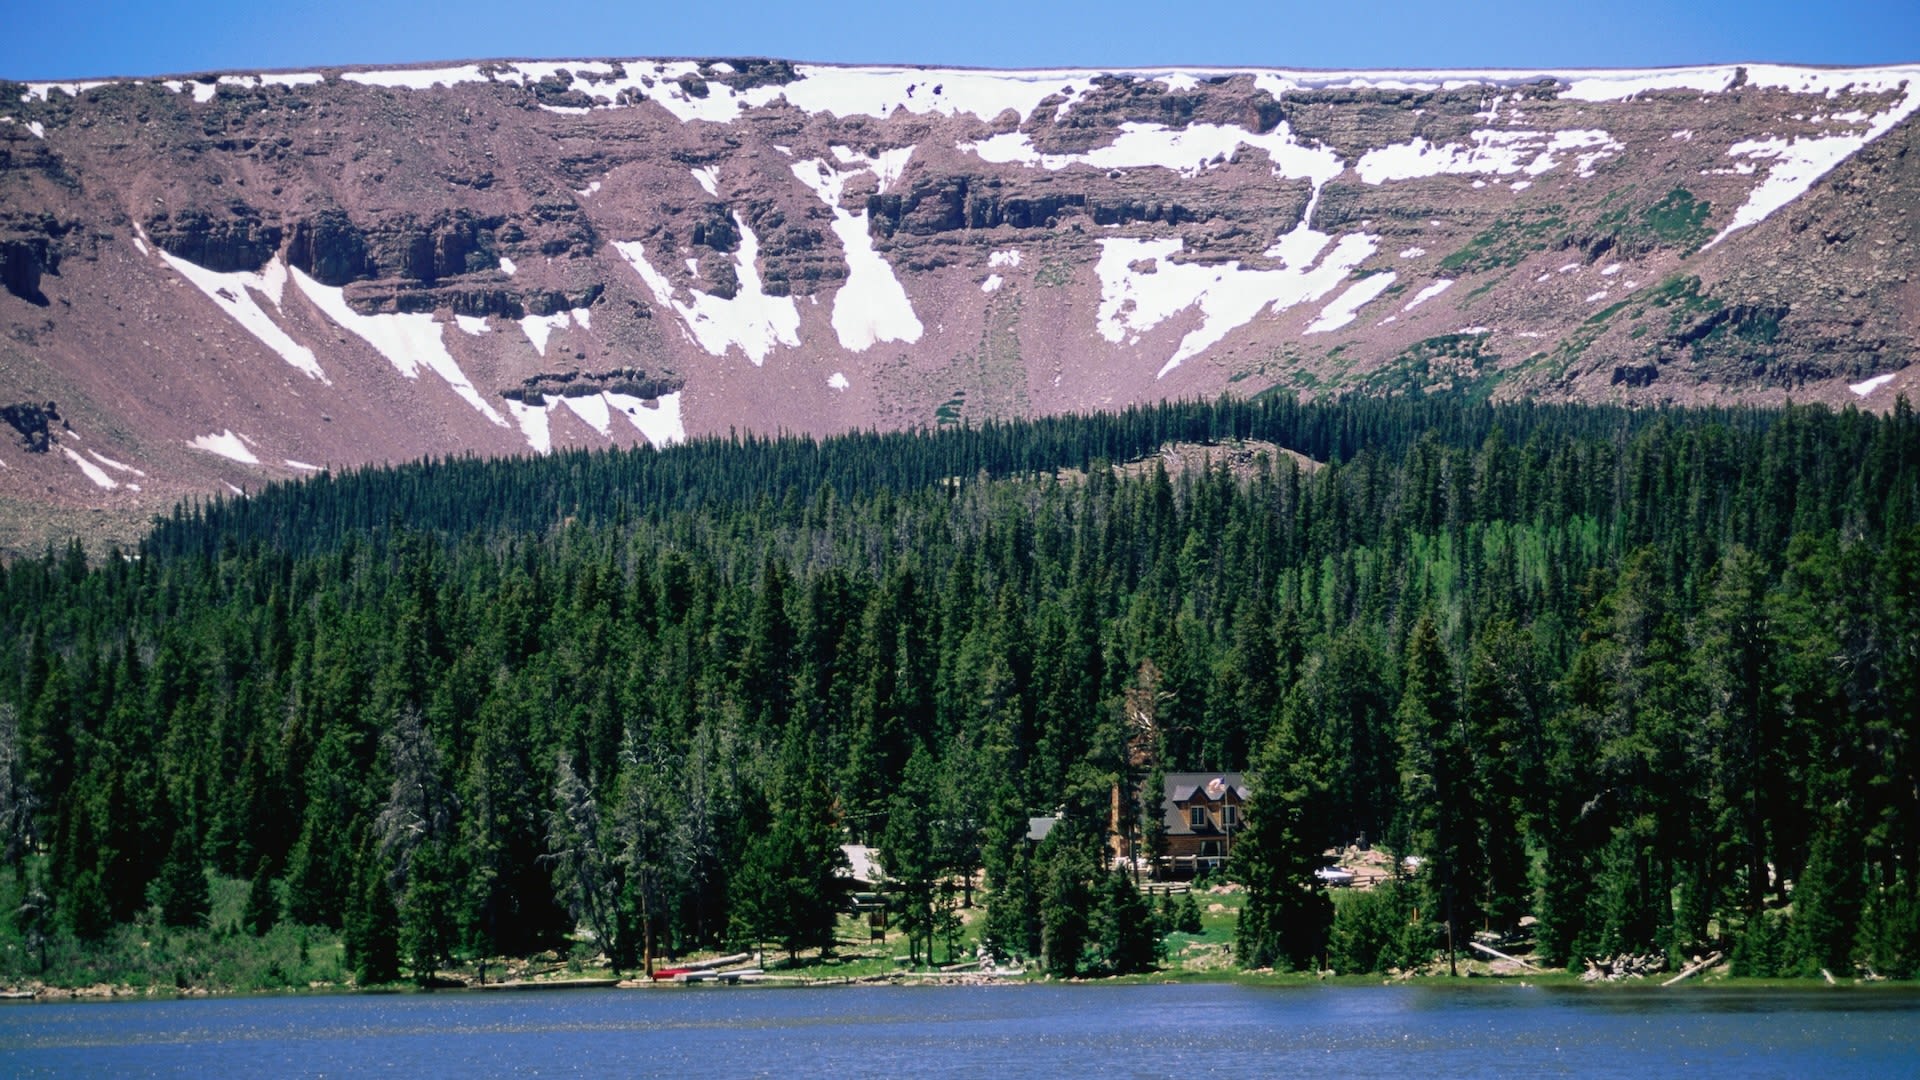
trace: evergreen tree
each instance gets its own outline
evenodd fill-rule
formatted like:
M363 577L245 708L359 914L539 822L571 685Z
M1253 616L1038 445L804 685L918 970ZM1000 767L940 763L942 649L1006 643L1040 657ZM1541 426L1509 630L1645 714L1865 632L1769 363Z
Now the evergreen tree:
M398 921L397 946L416 982L430 985L435 974L453 956L458 930L454 915L452 890L449 883L450 873L445 865L446 857L436 843L419 849L415 853Z
M163 924L172 927L196 927L205 925L211 906L211 893L204 866L190 827L177 827L165 864L155 886L156 899Z
M46 948L55 931L54 907L37 874L27 874L23 870L19 901L12 914L12 923L24 950L33 954L36 960L36 972L44 974L47 967Z
M941 901L938 887L943 875L937 836L935 766L923 748L909 758L899 787L890 802L887 824L880 850L898 923L908 940L909 954L914 964L933 961L933 941L939 926Z
M1117 871L1104 875L1097 886L1096 905L1089 920L1088 939L1098 945L1099 967L1108 974L1130 974L1154 970L1164 953L1164 946L1151 907L1129 874Z
M630 735L621 752L623 793L617 825L621 864L630 890L639 931L639 963L650 976L664 940L670 941L672 922L669 916L672 907L685 888L685 880L674 854L674 837L680 800L671 779L676 763L661 747Z
M1911 979L1920 974L1920 900L1916 900L1911 877L1887 882L1868 895L1858 933L1858 951L1861 963L1869 973L1889 978Z
M1184 894L1179 902L1174 922L1174 928L1180 932L1190 934L1200 934L1204 930L1200 908L1194 892L1190 890Z
M1028 840L1029 818L1009 785L1003 785L988 821L983 844L987 891L984 939L998 956L1038 956L1040 949L1039 897L1036 880L1033 844Z
M248 894L242 917L242 925L255 937L264 936L274 928L280 917L280 904L266 860L262 858L258 862L254 873L250 881Z
M1041 963L1048 975L1069 977L1079 973L1089 933L1088 917L1092 901L1090 885L1091 872L1083 853L1068 838L1069 830L1057 826L1040 848L1040 883Z
M1325 781L1317 770L1323 755L1300 735L1291 719L1282 719L1266 740L1247 780L1252 793L1246 808L1246 823L1233 852L1230 870L1247 888L1247 901L1236 924L1235 949L1240 962L1247 967L1280 967L1301 970L1316 966L1334 910L1315 875L1327 838Z
M1389 881L1367 891L1351 890L1343 892L1334 906L1334 913L1328 935L1327 967L1337 974L1385 972L1397 967L1410 967L1425 962L1431 955L1431 940L1422 934L1413 917L1412 888Z
M1458 716L1451 664L1443 651L1432 618L1422 615L1409 638L1398 718L1400 729L1404 848L1423 860L1417 880L1428 896L1429 917L1437 917L1445 941L1450 971L1476 916L1476 877L1484 868L1478 840L1476 797L1464 731Z
M1782 967L1796 974L1816 974L1823 970L1836 973L1851 971L1851 957L1864 898L1857 851L1849 850L1851 829L1838 812L1816 836L1809 858L1793 891L1793 916L1784 943Z
M844 888L839 872L847 867L831 802L811 759L796 738L790 741L782 778L770 811L768 827L749 842L736 884L739 905L735 917L752 941L772 940L786 949L793 960L803 948L831 948Z
M97 871L88 868L74 876L61 895L62 906L68 926L76 938L84 942L96 942L104 938L114 924L104 889L101 885Z
M21 735L17 707L11 702L0 701L0 865L19 866L23 856L36 845L38 801L27 780L26 750Z
M1740 913L1749 921L1760 913L1769 881L1769 864L1776 847L1767 809L1784 795L1778 744L1783 721L1773 695L1779 683L1766 604L1767 578L1757 558L1744 549L1735 549L1721 559L1702 620L1701 644L1696 656L1706 700L1705 734L1712 747L1711 835L1719 839L1721 850L1714 853L1720 881L1745 883L1736 896Z
M357 875L354 906L348 914L343 934L347 962L360 986L380 985L396 981L400 974L399 914L395 906L385 870L373 858L360 862L362 872Z
M1526 845L1530 830L1539 829L1535 792L1539 788L1540 712L1547 694L1538 674L1534 642L1504 619L1483 629L1475 643L1468 667L1463 708L1475 800L1474 843L1485 858L1476 901L1490 927L1512 930L1532 909L1532 875Z

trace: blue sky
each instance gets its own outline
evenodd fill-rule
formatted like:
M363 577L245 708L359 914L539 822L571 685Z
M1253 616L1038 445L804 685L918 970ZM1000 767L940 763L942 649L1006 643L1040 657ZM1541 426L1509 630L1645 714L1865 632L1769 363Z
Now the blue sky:
M1516 0L1429 0L1422 2L1170 0L974 0L946 5L907 0L806 3L748 0L638 4L475 0L459 4L357 0L251 0L39 2L0 0L0 78L49 79L501 57L553 58L762 55L832 62L894 62L991 67L1197 65L1304 67L1645 66L1748 60L1849 64L1920 61L1920 0L1693 0L1617 0L1570 4Z

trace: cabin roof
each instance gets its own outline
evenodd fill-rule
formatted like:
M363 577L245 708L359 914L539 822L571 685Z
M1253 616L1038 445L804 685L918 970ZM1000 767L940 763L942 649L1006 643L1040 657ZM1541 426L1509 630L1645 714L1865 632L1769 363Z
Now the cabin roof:
M1248 790L1243 774L1233 771L1171 773L1163 774L1163 819L1167 835L1208 835L1221 833L1220 829L1211 825L1196 830L1190 826L1187 811L1191 804L1212 807L1226 803L1242 804L1247 800Z

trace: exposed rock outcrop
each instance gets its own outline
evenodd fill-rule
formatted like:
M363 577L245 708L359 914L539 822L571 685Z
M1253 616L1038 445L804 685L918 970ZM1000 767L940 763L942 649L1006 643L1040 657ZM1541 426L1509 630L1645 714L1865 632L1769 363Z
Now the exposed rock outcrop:
M56 402L27 402L0 406L0 419L17 433L25 450L31 453L46 454L52 445L52 425L60 421Z

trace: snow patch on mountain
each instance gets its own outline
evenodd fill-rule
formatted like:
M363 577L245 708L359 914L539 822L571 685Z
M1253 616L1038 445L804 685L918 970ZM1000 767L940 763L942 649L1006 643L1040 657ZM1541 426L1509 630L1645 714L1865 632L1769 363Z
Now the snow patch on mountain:
M1472 133L1472 145L1434 144L1423 138L1368 151L1354 167L1361 180L1369 185L1449 174L1510 175L1523 172L1532 177L1555 169L1563 160L1560 156L1575 151L1576 171L1581 178L1591 176L1593 165L1626 149L1603 130L1572 130L1555 132L1479 130Z
M1736 69L1726 66L1655 70L1599 71L1574 75L1560 96L1565 99L1592 102L1622 101L1645 93L1686 90L1705 94L1722 92L1730 87L1736 75Z
M343 73L341 77L346 80L367 85L398 89L430 89L436 86L451 87L470 82L490 81L477 63L443 68L361 71Z
M681 393L663 394L654 404L635 396L608 391L591 395L544 398L538 405L509 400L507 406L523 436L535 452L544 455L552 451L551 418L555 409L565 408L601 435L611 437L614 416L622 417L656 449L686 441L687 435L681 413Z
M89 448L87 454L100 463L116 470L145 478L147 474L138 468L111 458Z
M1321 312L1319 316L1305 329L1304 334L1326 333L1342 328L1355 320L1361 308L1379 296L1395 282L1397 275L1392 272L1369 275L1352 284Z
M212 101L217 91L217 84L212 82L203 82L196 80L170 80L160 84L174 93L190 92L195 103L204 104Z
M315 85L324 82L324 75L316 72L294 72L290 73L256 73L220 76L215 79L165 80L159 84L174 93L190 92L195 103L204 104L212 101L217 94L219 86L231 86L249 90L270 86L289 88Z
M883 119L901 111L919 115L970 115L989 121L1012 109L1024 122L1047 99L1059 94L1058 117L1090 89L1097 73L1089 71L974 71L887 67L841 67L821 65L795 65L796 81L740 90L705 77L698 62L636 62L624 64L625 74L616 76L609 64L566 64L575 77L570 87L605 106L615 105L623 90L634 90L683 122L728 123L747 111L783 101L801 111L838 117L867 116ZM522 64L501 69L520 73L523 82L534 80L533 65Z
M1266 151L1276 176L1311 179L1322 184L1345 169L1337 152L1325 147L1310 147L1298 141L1284 122L1264 136L1238 127L1201 123L1175 130L1158 124L1127 122L1109 145L1078 154L1043 154L1034 148L1030 134L1012 131L975 142L960 142L957 149L974 154L989 164L1018 164L1058 171L1076 164L1099 169L1121 169L1162 166L1190 178L1210 168L1233 161L1242 147Z
M1311 246L1314 255L1273 269L1245 269L1238 260L1210 265L1171 262L1171 257L1183 249L1184 239L1113 238L1100 240L1101 255L1094 269L1102 287L1096 327L1108 342L1135 344L1141 335L1178 313L1198 307L1202 324L1187 333L1156 375L1159 379L1267 310L1279 311L1321 298L1334 289L1353 267L1375 252L1376 238L1366 234L1345 235L1317 266L1312 264L1328 238L1309 230L1292 246L1296 255Z
M497 426L509 427L508 421L482 397L448 351L442 336L444 327L430 314L420 313L361 315L353 311L344 298L344 289L323 286L295 267L291 272L298 288L337 325L354 333L379 353L404 377L415 380L423 366L441 377L461 398Z
M1827 136L1743 140L1728 148L1727 156L1774 162L1731 219L1701 250L1712 248L1731 233L1760 222L1807 191L1829 171L1920 109L1920 66L1911 70L1904 97L1885 111L1870 118L1864 131ZM1795 72L1794 77L1817 89L1822 85L1813 73ZM1825 89L1830 96L1840 87L1828 84ZM1856 91L1862 90L1861 82L1850 82Z
M662 395L651 405L637 397L609 392L604 395L613 409L622 415L658 449L686 441L687 434L681 410L682 394L677 392Z
M56 91L76 99L90 90L99 87L113 85L114 80L89 80L91 81L46 82L25 84L25 89L19 100L24 103L36 100L44 102L49 100L49 94Z
M690 290L690 301L680 301L670 280L649 262L642 241L613 242L612 247L639 275L658 303L673 310L694 340L712 356L723 357L735 346L756 366L761 366L776 346L799 347L799 312L792 298L767 295L757 265L759 241L753 230L736 215L732 217L741 234L734 261L738 287L732 299Z
M517 321L538 354L544 357L551 334L564 329L571 323L576 323L584 329L591 329L591 314L589 309L581 308L557 312L545 316L527 315ZM461 330L468 329L462 324Z
M1874 376L1857 383L1850 384L1848 388L1855 395L1864 398L1880 387L1890 382L1896 377L1897 373L1888 373Z
M610 408L603 393L583 396L562 396L560 402L602 436L609 435L611 430Z
M61 450L82 472L92 482L98 487L107 490L116 490L120 485L101 468L76 453L70 448L62 446Z
M846 68L808 65L797 68L802 79L779 89L788 102L803 111L844 116L863 115L884 118L902 110L921 115L971 115L988 121L1011 109L1025 122L1046 98L1059 93L1068 99L1062 110L1091 87L1093 73L1085 71L968 71L878 67Z
M1441 294L1455 283L1450 279L1438 279L1415 295L1402 309L1403 312L1409 312Z
M847 181L863 172L873 172L878 180L878 191L883 193L900 175L913 151L913 147L887 151L871 158L838 146L832 148L836 158L851 169L836 169L818 158L791 163L792 173L824 202L835 217L831 228L842 241L848 266L848 277L835 295L831 322L844 349L860 353L880 342L917 342L925 331L891 265L874 249L864 210L852 213L841 206L841 197Z
M545 455L551 452L550 412L556 403L544 402L539 405L530 405L510 399L505 402L509 413L531 448L538 454Z
M288 272L286 264L277 255L259 271L215 272L160 249L161 258L173 269L213 301L231 318L290 365L324 384L331 385L312 350L298 343L270 317L254 298L255 291L267 297L276 310L282 310L282 298Z
M259 465L260 461L248 446L245 437L237 434L230 429L225 429L220 433L199 436L189 442L189 446L247 465Z

